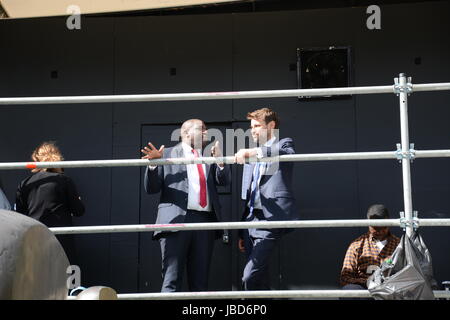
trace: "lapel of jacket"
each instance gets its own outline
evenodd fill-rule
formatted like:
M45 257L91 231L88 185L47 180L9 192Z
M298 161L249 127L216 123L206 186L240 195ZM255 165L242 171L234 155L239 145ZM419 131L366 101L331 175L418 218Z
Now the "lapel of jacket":
M267 172L270 172L270 166L274 163L270 162L268 162L264 164L264 168L265 168L261 176L260 182L260 186L264 184L268 178L268 175L264 174Z
M243 173L242 188L241 193L241 197L243 200L247 200L247 194L251 187L253 172L255 166L254 162L250 164L244 164Z
M211 167L211 164L205 164L205 170L206 180L208 180L209 175Z
M211 167L211 164L205 164L205 178L207 182L208 180ZM204 151L205 150L201 150L201 155L200 153L199 157L204 157L203 153Z
M183 183L184 191L188 192L189 188L188 181L187 168L186 164L177 164L179 165L174 165L175 167L175 171L180 172L183 176L183 181L186 183ZM174 147L174 153L175 157L179 158L183 158L185 157L183 148L181 142Z
M264 170L260 180L260 186L266 182L270 175L269 175L265 173L269 173L273 174L271 166L274 165L274 162L266 162L264 166L265 168L265 170ZM278 148L279 141L275 141L271 146L272 147ZM276 165L280 165L279 161ZM273 154L272 156L274 156Z

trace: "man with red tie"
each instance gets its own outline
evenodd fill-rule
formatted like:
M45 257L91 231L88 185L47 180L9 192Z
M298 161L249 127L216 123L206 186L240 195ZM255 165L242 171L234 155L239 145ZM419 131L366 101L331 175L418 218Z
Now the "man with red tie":
M220 204L216 186L229 184L230 178L230 170L228 165L220 164L195 164L179 165L175 164L162 166L150 166L146 169L144 179L144 187L147 193L151 194L160 192L160 200L157 217L156 224L192 223L213 222L221 221ZM208 286L209 268L215 239L218 232L210 230L202 231L184 231L154 232L153 239L159 240L161 249L163 282L161 292L168 292L181 291L183 274L186 266L188 285L190 291L206 291ZM144 155L142 159L173 158L190 158L203 157L202 153L207 141L207 130L203 121L198 119L190 119L183 123L181 129L181 136L182 142L171 148L165 149L163 145L157 150L150 141L141 151ZM212 156L217 157L223 156L217 142L212 149Z

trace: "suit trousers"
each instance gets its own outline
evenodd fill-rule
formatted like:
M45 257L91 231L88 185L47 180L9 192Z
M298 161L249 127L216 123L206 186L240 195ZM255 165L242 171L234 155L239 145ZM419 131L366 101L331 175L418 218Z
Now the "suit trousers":
M173 292L182 290L184 270L187 270L187 280L189 291L206 291L208 286L209 270L215 238L215 230L196 230L194 231L181 231L166 233L159 239L160 243L162 259L162 270L163 282L161 292ZM186 214L185 223L191 223L212 222L216 221L215 216L213 212L204 212L188 210Z
M243 231L245 251L247 258L247 262L243 272L242 282L244 290L269 290L270 288L269 282L270 278L269 271L269 264L271 255L281 237L281 232L277 230L271 231L274 229L251 229ZM259 221L263 220L262 210L255 210L253 219L247 219L247 221Z

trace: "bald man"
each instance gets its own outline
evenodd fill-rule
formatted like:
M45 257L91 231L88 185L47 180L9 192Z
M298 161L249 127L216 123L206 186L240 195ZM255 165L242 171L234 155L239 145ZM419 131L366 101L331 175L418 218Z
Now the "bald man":
M220 164L189 164L184 165L148 166L145 172L144 187L148 194L160 193L160 201L158 208L156 224L191 223L214 222L221 221L220 203L216 187L229 184L230 178L230 170L228 165ZM184 231L154 232L153 239L159 240L161 249L163 282L161 292L168 292L181 291L182 281L185 266L187 270L187 280L190 291L207 291L209 270L214 241L219 233L213 230L204 231ZM198 119L190 119L183 123L181 129L181 136L182 142L171 148L165 149L163 145L158 149L150 142L140 151L144 154L143 159L173 158L192 158L206 156L221 157L222 153L217 142L212 149L212 154L203 155L203 150L207 143L207 129L203 121Z

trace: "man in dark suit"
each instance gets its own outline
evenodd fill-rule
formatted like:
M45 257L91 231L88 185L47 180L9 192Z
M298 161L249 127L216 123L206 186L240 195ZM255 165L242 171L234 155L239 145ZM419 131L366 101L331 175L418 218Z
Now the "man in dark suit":
M228 184L230 179L230 170L228 165L220 164L209 165L205 164L150 166L145 170L144 186L147 193L151 194L161 192L156 223L158 224L216 222L221 220L220 204L216 186ZM186 265L189 290L194 291L203 291L207 290L210 263L214 242L217 232L213 230L198 231L155 232L152 239L159 240L161 249L163 282L161 292L181 291L183 273ZM158 150L150 143L140 151L145 154L142 159L173 158L190 158L201 157L207 140L207 129L202 120L192 119L184 122L181 128L181 134L182 142L174 147L165 149L163 145ZM223 156L217 142L212 149L212 156L217 157Z
M279 120L277 115L272 109L263 108L249 113L246 118L251 120L251 132L253 140L259 147L248 149L241 149L235 154L236 162L244 164L241 199L246 203L242 220L249 221L282 221L299 219L292 188L293 162L261 162L246 164L247 160L252 158L257 159L265 157L275 157L279 155L294 154L294 144L291 138L278 139L278 130ZM246 253L248 260L244 269L242 281L245 290L261 290L270 289L268 282L269 278L268 270L269 258L278 241L283 234L294 229L250 229L240 233L239 249Z

